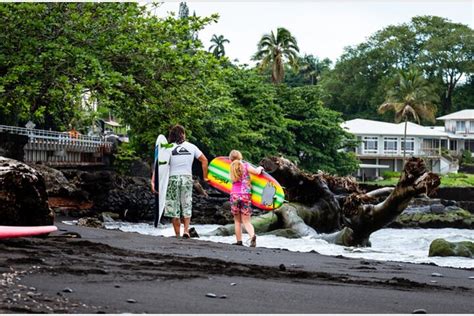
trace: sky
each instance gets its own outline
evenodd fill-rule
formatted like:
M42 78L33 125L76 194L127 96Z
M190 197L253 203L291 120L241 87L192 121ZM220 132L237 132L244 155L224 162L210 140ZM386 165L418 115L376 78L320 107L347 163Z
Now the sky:
M363 42L371 35L389 25L394 25L409 22L413 16L424 15L434 15L446 18L453 22L465 24L474 29L474 1L470 0L399 0L395 1L381 0L324 0L304 1L300 0L272 1L242 1L238 2L224 1L194 1L186 1L191 14L195 11L198 16L208 16L217 12L220 16L219 21L206 27L199 35L206 49L211 45L210 40L213 34L222 35L231 42L225 45L227 56L232 60L238 59L240 64L253 64L250 57L256 52L257 44L262 35L280 27L286 27L297 39L301 54L312 54L320 58L328 58L335 62L343 52L344 47L356 45ZM179 8L179 1L166 1L155 13L160 16L166 16L169 11L178 12Z

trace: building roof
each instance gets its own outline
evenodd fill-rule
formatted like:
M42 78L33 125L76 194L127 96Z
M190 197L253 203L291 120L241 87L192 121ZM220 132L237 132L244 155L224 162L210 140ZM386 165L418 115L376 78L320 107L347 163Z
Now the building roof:
M446 115L442 116L437 118L437 120L474 120L474 109L465 109L467 110L463 110Z
M356 135L393 136L404 136L404 131L405 123L400 123L398 124L378 121L363 119L353 119L342 123L341 126L349 132ZM407 127L407 136L417 136L440 137L447 137L448 133L435 128L422 126L414 123L408 122Z
M120 127L122 125L120 124L119 123L112 120L109 121L104 121L104 123L110 126L116 127Z

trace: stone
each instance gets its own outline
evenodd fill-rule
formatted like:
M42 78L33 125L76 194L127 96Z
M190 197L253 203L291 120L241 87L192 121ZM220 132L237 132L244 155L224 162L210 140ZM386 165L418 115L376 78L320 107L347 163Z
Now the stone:
M454 205L449 205L451 206L446 206L445 211L446 212L455 212L461 210L463 210L459 207Z
M74 291L70 288L66 288L62 290L64 291L63 292L67 293L71 293Z
M208 293L204 296L211 298L215 298L218 296L216 294L212 293Z
M443 239L436 239L431 242L428 256L432 257L435 256L439 256L443 257L450 256L455 256L472 258L474 255L474 243L469 241L453 242L449 242Z
M427 311L424 309L417 309L413 310L412 314L427 314Z
M110 212L102 212L101 215L102 220L104 223L107 222L114 222L116 220L120 219L120 215L116 213Z
M83 217L85 218L80 218L78 221L78 226L82 226L96 228L101 228L103 227L103 223L98 219L93 217Z
M227 295L220 295L219 298L224 299L228 298L227 297Z
M127 299L126 302L128 303L132 303L133 304L138 302L134 299Z
M194 227L190 227L189 229L189 233L191 238L199 238L199 235Z
M436 214L440 214L444 212L445 210L445 206L439 203L440 204L432 204L430 207L430 212Z
M442 277L444 276L440 273L432 273L431 276L436 277Z
M25 164L15 160L0 157L0 215L0 225L25 226L54 225L54 212L49 206L45 182L41 174L29 166Z
M286 266L284 264L280 264L279 267L280 271L286 271Z

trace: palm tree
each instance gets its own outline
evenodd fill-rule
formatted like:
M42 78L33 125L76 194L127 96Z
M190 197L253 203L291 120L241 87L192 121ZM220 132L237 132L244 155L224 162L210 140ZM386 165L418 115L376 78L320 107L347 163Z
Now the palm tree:
M395 114L395 122L400 123L403 119L405 122L403 145L403 159L405 162L406 152L406 142L407 124L409 116L420 124L420 117L431 122L435 122L435 118L436 108L435 103L440 99L434 91L433 87L428 83L419 71L414 68L405 72L401 71L398 75L398 85L388 91L386 101L378 108L378 112L382 114L392 110Z
M224 44L226 43L230 43L229 39L225 39L223 35L218 36L214 34L211 40L211 43L215 43L209 47L209 51L213 50L212 51L212 53L215 57L219 58L225 56L225 51Z
M300 68L300 72L305 79L309 79L311 85L315 85L320 80L322 72L329 70L332 62L327 58L320 60L319 58L312 55L308 55L304 54L306 55L299 60Z
M258 50L252 59L260 61L259 67L263 69L271 66L271 77L273 83L280 83L284 78L284 59L287 59L289 63L293 68L297 68L297 54L299 50L296 39L287 29L279 27L277 30L276 36L272 30L270 34L264 34L258 44Z

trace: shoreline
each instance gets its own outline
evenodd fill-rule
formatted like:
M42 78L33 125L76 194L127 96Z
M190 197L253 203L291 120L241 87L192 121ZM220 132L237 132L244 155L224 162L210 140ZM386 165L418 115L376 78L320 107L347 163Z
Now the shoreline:
M109 230L66 225L57 221L58 231L45 238L22 238L0 241L2 280L0 288L2 293L0 312L109 313L411 313L417 309L423 309L430 313L473 313L474 269L448 268L424 264L389 262L321 255L315 252L305 253L279 249L239 247L223 243L152 236ZM78 234L82 238L72 238Z
M313 238L301 238L291 239L268 234L259 235L257 244L259 248L280 249L286 249L293 252L314 252L333 257L339 255L350 258L373 260L388 262L427 264L443 267L462 268L469 269L474 267L474 259L465 257L429 257L428 253L431 242L436 239L441 238L455 242L464 241L474 241L474 230L451 228L422 228L385 228L371 234L371 247L348 247L327 243L323 239ZM118 221L104 223L108 229L115 229L126 232L136 232L144 235L155 236L161 235L167 237L174 236L174 231L171 224L163 225L157 230L151 223L145 222L134 223ZM235 236L208 236L207 232L215 230L221 225L203 225L197 224L192 226L200 236L197 240L217 242L230 245L235 242ZM249 235L243 234L244 245L249 246L250 240ZM421 238L420 242L416 242L417 238ZM421 250L424 256L420 255Z

